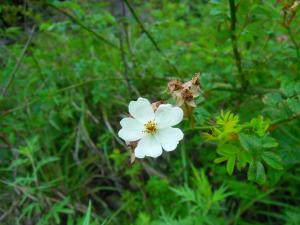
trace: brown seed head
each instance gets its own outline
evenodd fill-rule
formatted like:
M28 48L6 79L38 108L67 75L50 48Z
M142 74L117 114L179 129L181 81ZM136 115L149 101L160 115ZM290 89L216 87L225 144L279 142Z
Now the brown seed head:
M173 80L169 82L168 85L168 91L172 93L172 92L177 91L182 89L182 82L181 82L178 80Z
M184 101L192 101L193 99L193 93L188 89L184 89L183 91L182 89L181 96L182 97Z

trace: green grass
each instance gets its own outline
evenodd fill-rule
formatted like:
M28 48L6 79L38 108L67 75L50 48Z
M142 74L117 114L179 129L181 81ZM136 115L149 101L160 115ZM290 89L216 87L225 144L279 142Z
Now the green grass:
M300 220L299 176L300 150L300 54L299 6L291 1L230 0L226 1L185 0L181 1L137 1L33 1L16 2L6 1L0 4L0 175L0 224L36 224L41 225L64 224L68 225L129 224L213 225L275 224L298 225ZM120 127L119 121L128 113L128 103L142 96L153 102L160 100L176 104L167 90L167 82L176 79L186 82L197 72L201 72L200 79L201 94L196 100L197 105L179 126L185 134L177 149L156 159L147 158L130 163L130 150L117 134Z

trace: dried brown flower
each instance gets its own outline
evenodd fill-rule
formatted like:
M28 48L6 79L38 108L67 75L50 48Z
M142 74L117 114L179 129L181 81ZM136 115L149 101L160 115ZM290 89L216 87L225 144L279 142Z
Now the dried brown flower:
M171 94L176 100L178 106L181 106L185 104L191 107L196 107L196 103L195 103L194 99L200 95L200 84L199 79L200 73L196 73L194 77L190 80L184 83L181 83L183 82L177 80L173 80L168 83L168 90Z
M178 80L173 80L169 82L168 85L168 91L170 92L177 91L181 89L182 89L182 82Z

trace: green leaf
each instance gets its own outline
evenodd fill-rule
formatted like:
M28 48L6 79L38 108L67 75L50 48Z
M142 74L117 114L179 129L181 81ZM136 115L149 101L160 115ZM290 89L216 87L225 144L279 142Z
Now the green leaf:
M299 113L300 111L300 101L299 99L291 98L289 99L287 99L287 103L288 105L292 112L293 111L295 113Z
M280 93L279 93L275 92L277 93L270 93L266 94L263 98L263 102L267 105L271 106L275 106L280 102L282 101L282 97L281 97Z
M244 133L240 133L239 135L239 139L242 147L247 151L249 151L255 149L259 149L261 146L261 140L257 137L254 135L249 135Z
M259 161L257 161L257 170L256 179L257 183L261 184L265 182L266 178L265 170L263 164Z
M296 83L294 87L296 93L299 94L300 94L300 81L296 82Z
M91 210L92 204L91 206L91 201L89 201L89 203L87 211L85 215L84 220L82 224L83 225L90 225L91 214Z
M250 152L244 151L240 151L238 155L237 156L237 166L238 170L240 170L246 166L248 162L249 163L250 163L252 159L251 156Z
M230 175L232 175L234 169L236 158L235 156L231 156L228 160L226 165L227 173Z
M284 95L287 95L285 96L290 97L294 95L295 87L293 86L295 86L293 81L291 79L287 79L281 82L281 86L280 88Z
M225 156L229 156L229 157L237 154L240 150L237 146L230 144L226 144L218 146L217 151L218 154Z
M196 108L195 108L194 112L192 113L194 113L197 125L201 125L205 123L205 120L206 122L209 118L210 114L204 107L198 107Z
M270 148L277 147L278 145L278 144L277 140L271 137L267 136L265 136L262 140L262 147L265 148Z
M224 162L225 160L226 162L228 158L226 157L218 157L220 158L216 158L214 161L214 163L218 164Z
M263 164L259 161L252 161L249 166L248 173L248 180L254 181L260 184L263 184L265 182L266 178L265 172Z
M269 151L266 151L262 153L262 157L265 162L270 166L275 169L280 170L282 170L283 169L281 157L278 155L274 153Z
M257 166L255 161L252 161L249 166L248 171L248 175L247 173L248 179L248 180L253 181L257 180L256 179L256 174Z
M263 116L258 116L257 118L253 118L250 122L250 124L255 133L260 136L264 136L266 132L268 129L270 122L268 119L264 119Z

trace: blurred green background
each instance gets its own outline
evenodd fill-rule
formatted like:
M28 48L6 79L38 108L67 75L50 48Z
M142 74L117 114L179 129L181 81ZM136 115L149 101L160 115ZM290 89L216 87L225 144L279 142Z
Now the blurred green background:
M300 51L300 2L296 0L137 0L81 0L59 1L25 0L1 0L0 5L0 211L0 224L6 225L59 224L74 225L123 224L146 225L202 225L277 224L300 225L300 217ZM175 78L184 81L190 80L196 72L200 72L202 94L197 100L197 107L192 111L197 130L186 121L179 126L185 132L185 138L175 151L156 159L142 159L130 165L130 152L123 141L118 138L119 120L126 115L128 102L142 96L152 101L163 100L174 103L167 91L167 83ZM231 111L239 116L239 120L243 123L262 116L271 122L268 133L278 144L271 146L281 163L278 170L273 169L274 162L266 162L272 166L262 167L263 173L257 169L255 182L247 179L247 168L236 169L230 177L226 165L214 163L218 142L204 140L201 129L213 124L221 110Z

